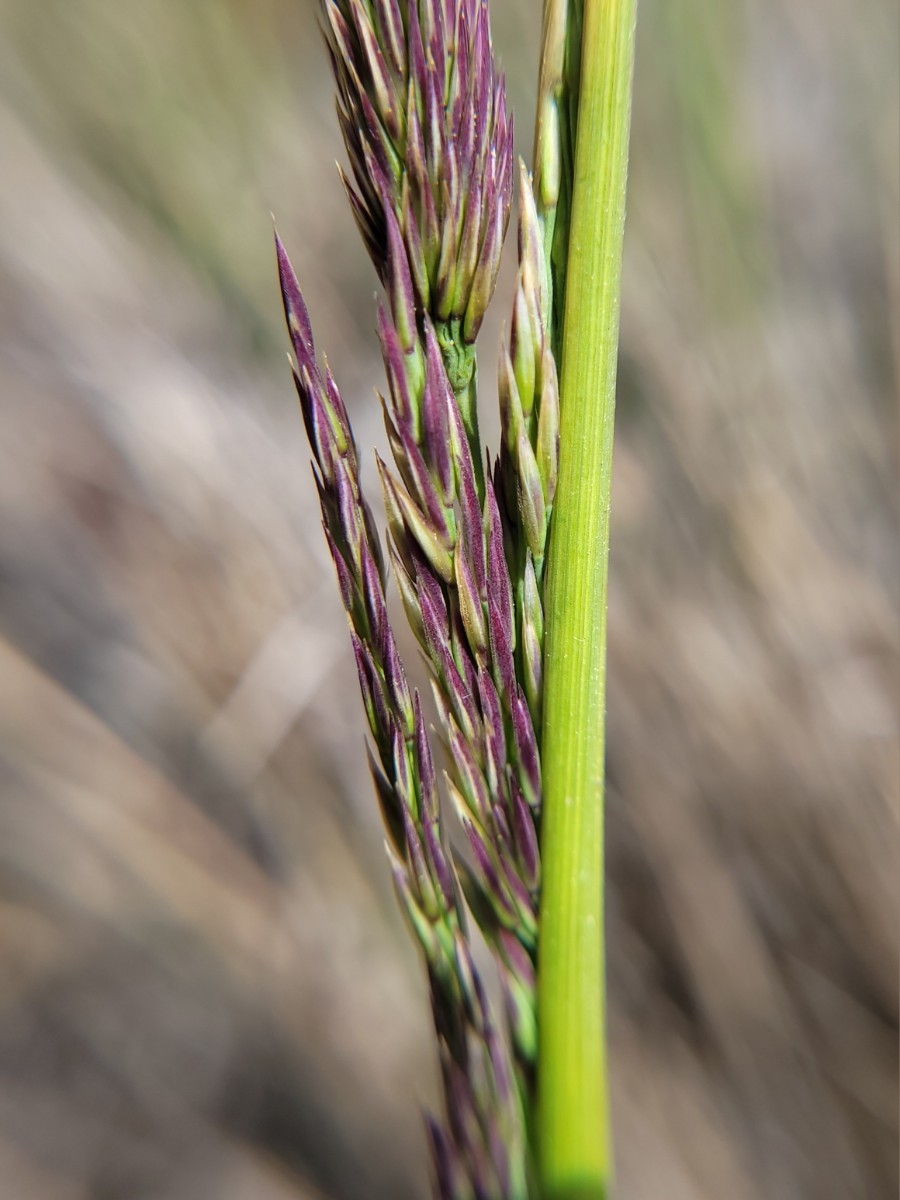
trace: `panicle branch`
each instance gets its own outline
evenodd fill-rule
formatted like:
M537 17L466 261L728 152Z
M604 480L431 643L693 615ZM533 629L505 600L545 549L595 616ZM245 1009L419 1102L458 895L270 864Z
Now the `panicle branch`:
M537 901L540 873L537 834L541 790L538 746L528 698L517 673L515 606L497 497L491 479L486 480L484 501L478 499L471 450L430 322L425 323L425 370L418 404L407 404L406 379L392 364L397 339L382 309L381 333L392 397L383 407L398 476L380 461L395 577L412 627L432 671L434 691L448 755L448 789L469 842L472 864L466 874L467 892L477 917L501 963L501 977L509 999L515 1047L528 1091L536 1051L533 990ZM425 435L417 445L410 415L414 408L423 412ZM504 931L518 941L529 962L507 951Z
M544 0L543 26L534 145L534 197L542 232L550 293L549 324L552 348L558 359L561 355L566 271L568 255L580 75L584 0Z
M406 354L413 356L415 317L430 316L472 449L479 492L483 483L476 408L474 343L495 287L509 215L512 190L513 126L506 107L505 80L495 69L486 0L325 0L326 35L338 90L338 113L353 178L343 177L354 215L381 281L392 296L392 313ZM396 273L401 256L408 263L402 289Z
M329 368L319 369L306 306L284 248L276 235L278 263L286 315L296 358L293 373L310 445L324 526L348 620L364 706L375 752L369 751L370 767L389 839L387 846L396 893L427 962L447 1114L445 1127L432 1120L428 1125L439 1195L448 1200L497 1200L526 1196L525 1141L521 1094L515 1084L508 1050L495 1025L469 945L458 875L444 843L436 774L418 695L410 690L387 615L384 567L375 525L360 488L358 454L343 401ZM431 584L434 604L442 604L439 579L425 570L416 578ZM426 603L430 629L443 650L443 625ZM462 687L452 691L463 725L468 714ZM534 979L523 968L533 996ZM446 374L441 365L440 378L447 390Z
M459 347L473 345L495 284L508 217L512 186L512 121L506 110L505 82L494 66L486 0L324 0L327 38L338 89L338 112L354 180L345 180L353 210L377 272L387 287L388 212L393 214L407 250L419 311L429 313L436 325L445 326Z
M503 514L511 576L516 582L516 621L520 636L520 669L535 726L540 730L543 656L543 573L558 470L559 446L559 385L551 338L551 288L542 230L528 173L520 162L518 251L519 263L508 347L501 347L499 378L501 448L495 471L496 491L503 501Z

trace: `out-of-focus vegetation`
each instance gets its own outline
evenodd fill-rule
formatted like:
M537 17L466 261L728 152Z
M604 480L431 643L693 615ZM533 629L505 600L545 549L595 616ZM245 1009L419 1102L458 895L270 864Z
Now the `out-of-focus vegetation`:
M274 210L365 447L380 439L372 275L331 165L339 150L327 64L312 2L0 0L0 1193L16 1200L273 1200L423 1196L426 1173L418 1106L436 1097L424 989L392 902L362 749L363 720L283 352L269 213ZM612 550L609 815L611 1039L618 1192L623 1199L868 1200L897 1194L897 391L900 355L897 17L887 0L849 6L819 0L642 0L626 261ZM540 5L494 0L495 39L509 75L522 152L529 153ZM496 319L483 338L481 379L490 405L497 330L510 301L501 280Z

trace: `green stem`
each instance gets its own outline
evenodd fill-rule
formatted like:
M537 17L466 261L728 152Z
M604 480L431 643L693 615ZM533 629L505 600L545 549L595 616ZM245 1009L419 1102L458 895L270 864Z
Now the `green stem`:
M606 1074L603 924L603 813L607 574L612 445L636 0L585 0L574 178L563 332L560 471L555 501L546 585L545 689L542 740L544 804L542 823L542 882L538 978L539 1036L537 1131L542 1200L600 1200L607 1195L610 1173L610 1140Z

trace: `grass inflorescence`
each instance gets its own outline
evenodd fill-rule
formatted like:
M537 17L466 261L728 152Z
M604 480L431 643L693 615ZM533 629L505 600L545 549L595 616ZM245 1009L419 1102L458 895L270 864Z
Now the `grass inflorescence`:
M542 1143L544 1053L538 995L549 994L552 1013L563 976L544 969L542 946L542 730L547 719L545 627L564 640L566 629L548 608L553 568L551 527L561 463L560 348L569 345L563 325L570 225L579 232L574 163L582 5L547 2L536 142L537 188L523 165L519 168L518 268L508 341L500 355L501 438L498 459L483 458L477 408L476 339L494 292L513 194L512 119L492 47L486 0L323 0L324 22L350 170L343 178L353 213L385 293L376 318L388 386L381 399L392 464L377 460L389 533L386 558L361 486L358 452L335 378L318 361L306 306L283 245L277 242L281 287L295 355L294 376L313 457L324 526L348 620L371 741L370 766L388 834L387 847L397 894L427 963L444 1090L445 1119L428 1119L437 1194L455 1200L517 1200L540 1194L547 1156ZM395 579L409 622L428 665L446 761L446 793L468 842L464 859L449 849L432 746L419 697L408 685L384 598L389 574ZM467 929L473 916L495 956L504 1004L500 1021L491 1010ZM588 1108L578 1117L582 1125L606 1116Z

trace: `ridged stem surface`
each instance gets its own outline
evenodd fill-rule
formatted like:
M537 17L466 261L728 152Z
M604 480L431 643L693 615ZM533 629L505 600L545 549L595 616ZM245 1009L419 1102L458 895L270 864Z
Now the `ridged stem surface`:
M605 1044L603 904L603 814L607 575L612 446L636 0L585 0L573 194L566 288L561 381L560 471L554 507L546 588L545 694L542 743L544 791L542 830L543 881L540 916L539 965L538 1153L542 1200L603 1200L609 1190L610 1150Z

